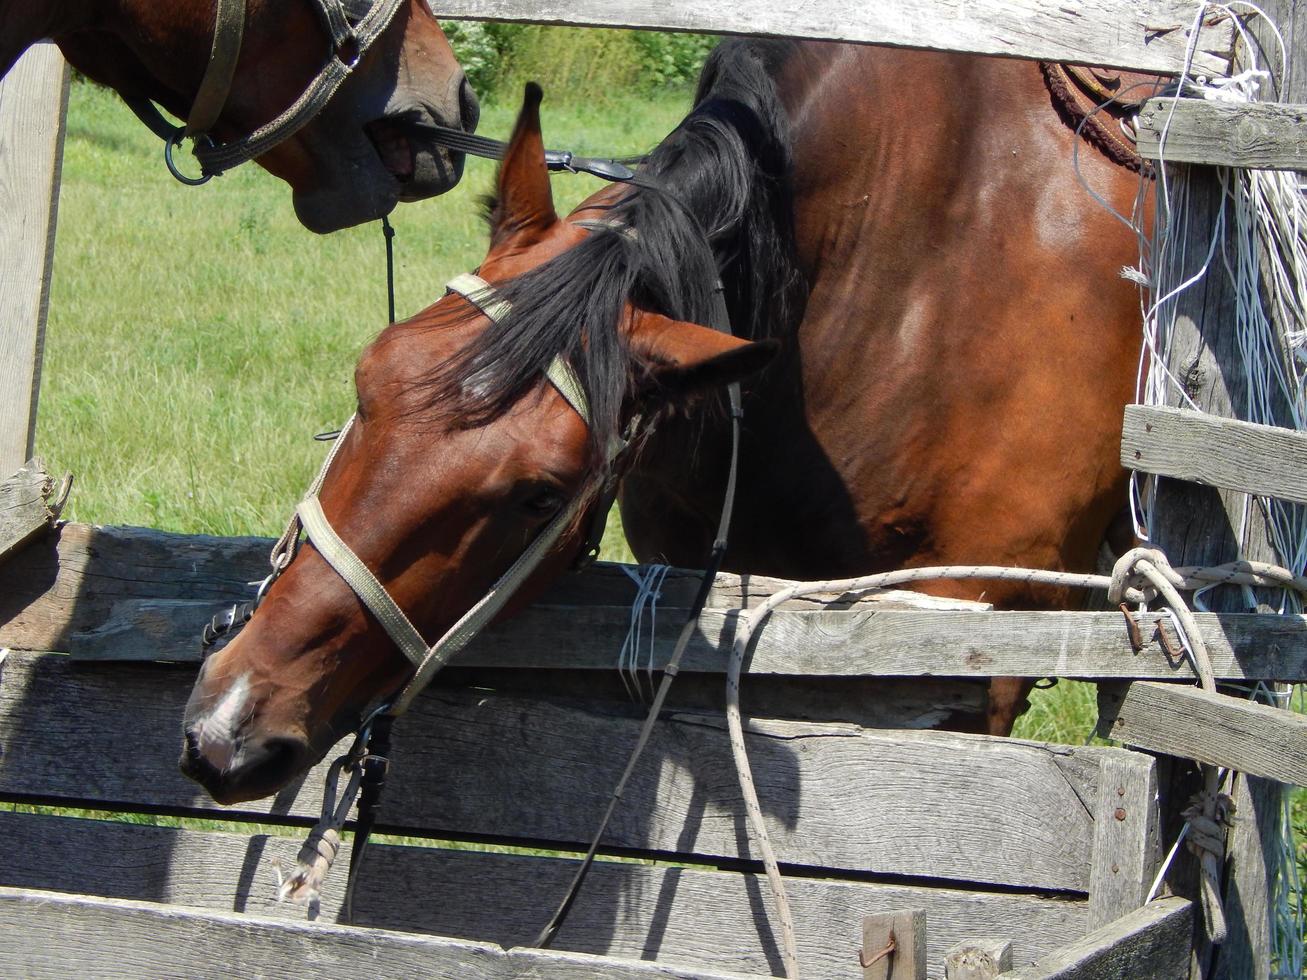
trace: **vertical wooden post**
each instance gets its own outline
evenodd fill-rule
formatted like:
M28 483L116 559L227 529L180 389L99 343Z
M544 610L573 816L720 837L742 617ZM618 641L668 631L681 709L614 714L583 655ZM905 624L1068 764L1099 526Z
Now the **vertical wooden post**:
M13 472L32 456L45 324L53 262L54 240L69 71L56 45L42 42L29 49L0 84L0 477Z
M1274 844L1276 787L1266 781L1240 776L1233 791L1239 814L1229 840L1225 905L1231 935L1209 964L1201 954L1194 968L1200 975L1245 980L1269 977L1272 924L1266 850ZM1238 417L1246 393L1235 333L1235 299L1222 269L1219 245L1206 279L1180 296L1169 367L1201 410L1221 416ZM1153 540L1175 564L1218 564L1242 555L1248 559L1276 560L1263 516L1255 507L1244 524L1243 495L1173 480L1159 480ZM1286 71L1279 81L1280 101L1302 101L1307 94L1307 0L1271 0L1260 5L1279 26L1288 46ZM1192 275L1204 259L1222 200L1216 179L1196 172L1191 179L1190 240L1184 244L1190 265L1181 276ZM1245 611L1241 592L1231 589L1209 595L1209 606L1217 611ZM1278 70L1278 49L1267 41L1271 33L1254 26L1264 48L1257 54L1262 67Z
M926 916L923 910L896 910L867 916L863 920L861 960L863 980L926 980Z

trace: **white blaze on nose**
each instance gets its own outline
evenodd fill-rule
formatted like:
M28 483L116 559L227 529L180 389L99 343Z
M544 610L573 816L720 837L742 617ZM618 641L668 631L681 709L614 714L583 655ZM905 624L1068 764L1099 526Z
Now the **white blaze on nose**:
M200 717L193 725L192 730L200 753L222 773L234 768L242 747L239 735L239 729L245 714L250 692L249 673L239 676L223 697L207 714Z

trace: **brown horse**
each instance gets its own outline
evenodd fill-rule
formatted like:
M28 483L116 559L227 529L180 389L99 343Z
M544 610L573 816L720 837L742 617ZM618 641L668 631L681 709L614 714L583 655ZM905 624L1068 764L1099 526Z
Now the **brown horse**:
M308 124L258 158L257 162L292 186L297 215L306 227L322 233L382 217L401 201L414 201L449 191L461 176L464 157L436 145L417 124L428 120L473 131L480 113L475 98L443 33L424 0L403 0L392 21L329 101ZM191 110L210 54L215 27L214 0L116 0L0 0L0 76L4 75L27 47L44 37L54 39L71 65L131 100L153 100L183 120ZM294 104L323 66L332 48L319 0L246 0L244 30L231 87L210 135L220 142L250 134ZM325 1L350 14L367 11L368 3Z
M429 640L458 618L566 502L592 490L610 440L638 415L644 443L621 456L623 521L637 555L691 566L704 562L720 506L728 458L725 412L685 410L708 388L746 377L740 489L726 568L821 579L914 564L994 563L1088 570L1125 493L1116 451L1121 409L1132 391L1139 300L1119 271L1135 257L1133 235L1088 200L1072 169L1072 143L1033 64L830 44L751 40L723 44L706 66L695 110L653 153L633 186L608 188L562 220L552 206L535 105L529 98L500 174L490 250L479 271L512 310L492 321L455 293L381 334L357 365L358 416L327 475L320 502L332 525ZM377 622L313 546L306 543L242 634L204 666L187 711L183 768L223 800L267 794L304 769L413 672ZM1087 179L1120 209L1129 207L1138 179L1086 150L1080 160ZM586 521L577 520L517 596L524 602L577 553ZM1075 596L994 582L983 593L1001 607L1059 607ZM572 367L589 399L588 425L544 374L559 357ZM738 340L708 329L719 273ZM948 587L973 598L982 586Z

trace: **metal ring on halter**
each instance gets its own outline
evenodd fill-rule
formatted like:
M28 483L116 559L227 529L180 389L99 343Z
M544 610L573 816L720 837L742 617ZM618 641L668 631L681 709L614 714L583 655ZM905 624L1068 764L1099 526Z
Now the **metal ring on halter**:
M185 134L186 127L179 125L171 138L165 141L164 150L165 162L171 174L180 182L189 186L200 186L212 179L213 174L203 174L198 178L190 177L182 173L174 163L172 153L174 146L180 146ZM212 145L212 142L207 135L202 137Z

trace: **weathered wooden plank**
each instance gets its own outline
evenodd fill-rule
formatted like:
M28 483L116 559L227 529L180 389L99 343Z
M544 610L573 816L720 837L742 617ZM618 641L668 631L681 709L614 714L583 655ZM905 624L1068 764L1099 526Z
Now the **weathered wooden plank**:
M10 473L32 455L45 323L51 276L69 70L55 45L44 43L31 46L0 83L0 399L0 473Z
M58 980L77 974L108 978L179 976L222 979L238 976L300 980L307 970L316 975L406 979L417 976L458 980L465 978L567 978L571 980L623 980L627 978L739 978L745 975L545 950L505 950L489 944L346 926L291 922L139 902L0 888L0 959L9 975Z
M1231 936L1219 949L1219 956L1211 975L1216 980L1272 980L1269 940L1274 937L1279 913L1272 896L1288 883L1276 881L1280 869L1268 857L1277 855L1282 845L1281 831L1284 809L1282 793L1286 790L1279 782L1263 778L1235 775L1230 792L1236 808L1233 825L1227 834L1226 851L1228 866L1233 870L1227 885L1225 901Z
M1230 419L1184 409L1130 405L1125 408L1121 456L1122 465L1134 469L1224 489L1258 494L1301 503L1307 502L1307 433Z
M1090 875L1090 927L1096 928L1107 924L1144 905L1160 859L1157 770L1151 759L1138 754L1127 754L1103 760L1100 776Z
M1116 66L1159 72L1179 72L1195 15L1193 7L1177 0L1086 0L1072 4L1043 0L976 4L955 0L892 0L865 4L776 3L772 0L747 0L727 5L704 5L685 0L618 2L610 0L443 0L433 6L438 17L611 27L628 27L724 34L759 34L849 41ZM1201 33L1194 62L1196 69L1226 74L1231 46L1229 24L1211 17Z
M1186 980L1189 976L1189 940L1192 927L1193 908L1187 900L1173 897L1157 900L1091 933L1057 953L1036 962L1001 975L1002 980L1121 980L1125 978L1147 978L1151 980Z
M923 729L936 727L954 731L979 731L983 725L988 703L987 684L968 679L854 676L805 676L769 674L750 676L747 682L749 712L753 717L846 722L869 728ZM436 679L437 686L456 688L477 687L511 695L631 703L636 682L613 671L538 669L486 669L453 666L445 669ZM667 697L664 710L721 713L725 710L725 682L721 673L681 672ZM638 686L647 700L652 685L643 670L638 677Z
M299 838L176 830L70 818L0 812L0 834L6 842L6 861L0 865L0 884L255 914L272 918L303 919L305 909L275 901L275 863L292 866ZM657 867L600 861L594 868L555 943L558 949L746 972L775 973L782 964L768 921L767 885L761 876L703 869ZM531 943L575 871L575 860L383 844L371 846L353 904L358 925L484 941L510 947ZM936 964L952 942L979 929L1012 935L1019 956L1027 960L1052 952L1087 932L1085 900L897 884L859 883L789 877L786 885L795 920L799 959L806 977L847 976L856 960L862 915L887 908L923 908L930 920L926 954ZM337 921L344 884L343 865L328 877L321 905L321 921Z
M150 633L141 650L147 659L185 659L197 656L199 628L215 611L250 594L248 583L266 574L267 539L179 535L145 529L68 525L0 566L0 645L23 649L95 651L101 629L112 639L115 656L131 655L134 645L121 642L139 628ZM1125 641L1124 620L1116 613L996 613L963 609L941 613L859 605L851 610L812 611L807 604L777 611L762 631L749 669L754 674L921 677L1042 676L1169 679L1193 677L1188 663L1174 663L1158 639L1159 614L1140 616L1144 646L1134 655ZM635 589L620 565L601 564L581 575L567 576L537 606L514 619L491 627L457 661L465 666L610 670L616 657L615 636L624 636ZM1219 679L1307 681L1307 616L1198 615ZM720 673L735 617L724 609L772 593L780 581L722 575L698 632L688 649L684 671ZM696 580L690 572L679 572L665 586L654 653L654 668L666 662L680 621L667 611L687 604Z
M1235 104L1193 99L1158 98L1146 101L1137 118L1137 149L1143 157L1155 160L1258 169L1307 170L1307 105L1272 103Z
M795 865L1086 892L1101 761L1115 751L930 732L877 732L840 724L753 720L745 735L769 832L781 860ZM611 705L579 705L441 689L422 696L399 726L383 817L388 826L444 837L587 843L636 737L644 711ZM201 790L178 774L179 722L194 674L188 669L134 665L79 665L62 656L14 652L8 658L0 691L0 743L8 747L0 772L0 798L26 800L40 797L107 809L126 803L191 813L213 807ZM660 722L612 822L605 843L613 848L750 859L737 781L722 723L717 716L682 712ZM253 817L270 814L317 818L323 766L305 781L267 799L223 811ZM124 765L123 744L132 746L131 763Z
M11 632L12 645L32 649L66 649L72 634L96 630L106 622L116 603L125 600L194 600L219 606L251 597L253 583L267 575L271 539L247 537L233 538L177 534L141 528L67 524L45 549L29 549L18 566L0 570L0 620ZM562 576L542 599L549 605L630 605L637 590L623 565L601 562L581 574ZM733 609L753 605L791 582L760 576L719 573L710 591L708 607ZM987 609L988 605L892 591L858 600L858 605L936 609ZM699 585L700 572L670 569L660 589L659 612L688 608ZM790 601L785 608L802 609L821 608L818 597ZM195 613L205 619L212 613L197 609Z
M47 504L47 499L53 488L53 483L39 459L33 459L0 485L0 560L19 548L36 534L50 527L54 515Z
M1184 685L1141 681L1117 685L1101 685L1099 696L1100 733L1126 744L1299 785L1307 785L1307 718L1294 712Z
M956 944L947 951L945 959L945 980L994 980L999 974L1011 969L1013 960L1013 943L1005 939L969 939Z

